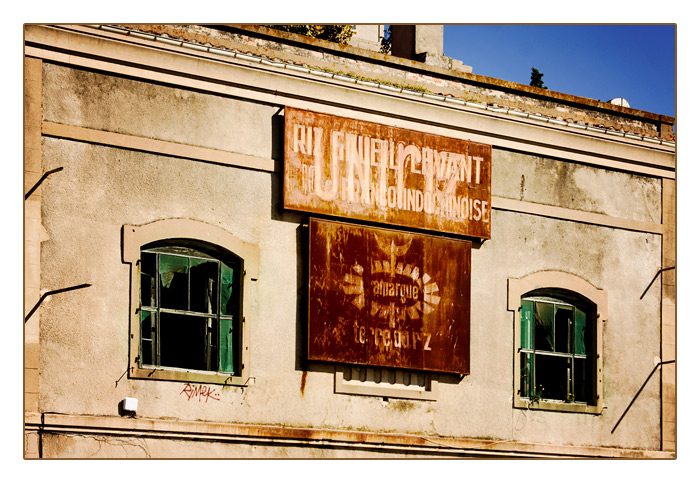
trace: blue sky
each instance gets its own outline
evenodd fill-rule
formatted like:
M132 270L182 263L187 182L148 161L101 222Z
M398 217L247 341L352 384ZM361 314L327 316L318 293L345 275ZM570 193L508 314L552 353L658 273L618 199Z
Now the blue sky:
M473 67L472 73L529 85L532 66L542 72L544 85L554 91L605 101L618 97L626 98L632 108L675 117L676 79L676 27L672 25L444 25L444 54Z

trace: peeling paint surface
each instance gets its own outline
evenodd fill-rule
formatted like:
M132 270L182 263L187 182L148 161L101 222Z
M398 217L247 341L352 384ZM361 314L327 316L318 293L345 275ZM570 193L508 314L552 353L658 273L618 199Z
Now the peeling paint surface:
M471 242L415 234L312 219L310 223L309 332L309 359L468 374L469 366L470 270Z
M457 139L285 107L285 122L284 207L289 209L431 230L489 239L491 231L491 146Z

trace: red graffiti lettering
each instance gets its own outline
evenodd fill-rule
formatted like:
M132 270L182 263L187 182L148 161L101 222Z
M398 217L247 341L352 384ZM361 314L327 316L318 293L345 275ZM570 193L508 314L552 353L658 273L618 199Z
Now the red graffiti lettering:
M195 397L199 403L204 399L205 404L210 398L217 401L221 400L220 399L220 393L216 392L214 388L203 386L205 385L194 385L189 383L185 383L185 385L180 394L185 394L188 401L193 400Z

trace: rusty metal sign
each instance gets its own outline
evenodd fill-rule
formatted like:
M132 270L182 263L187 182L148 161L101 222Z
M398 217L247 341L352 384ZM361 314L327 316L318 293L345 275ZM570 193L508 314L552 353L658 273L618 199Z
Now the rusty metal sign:
M289 209L450 233L489 240L491 232L491 146L469 141L286 107L285 122L284 207Z
M345 223L325 221L311 218L309 228L309 300L308 359L326 361L465 374L469 373L471 242L386 229L378 229Z

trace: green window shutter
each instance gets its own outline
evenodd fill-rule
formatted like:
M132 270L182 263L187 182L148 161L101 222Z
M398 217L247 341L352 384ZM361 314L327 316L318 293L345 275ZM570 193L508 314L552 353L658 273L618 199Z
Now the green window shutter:
M219 358L220 372L232 373L234 372L233 359L233 324L231 319L220 319L219 342Z
M221 292L220 313L223 315L233 315L232 305L235 305L235 300L231 300L233 289L233 284L234 270L226 264L221 263Z
M520 314L521 322L520 339L521 348L526 349L532 349L533 302L528 300L521 300L521 309Z
M587 325L586 314L582 311L577 308L575 310L575 319L574 342L574 346L575 354L580 355L586 355L586 331Z

